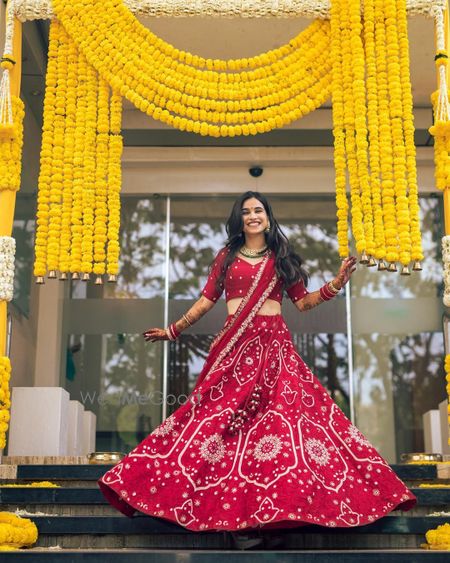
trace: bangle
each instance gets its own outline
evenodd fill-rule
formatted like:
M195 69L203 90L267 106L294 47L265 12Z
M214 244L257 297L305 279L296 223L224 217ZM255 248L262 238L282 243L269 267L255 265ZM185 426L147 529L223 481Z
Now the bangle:
M340 290L333 284L333 281L330 281L328 284L330 290L336 294L338 294Z
M171 323L166 330L166 332L168 335L170 340L176 340L180 333L177 329L175 323Z
M192 326L192 324L189 320L187 316L184 314L182 315L185 320L189 326Z
M327 301L335 297L337 293L332 292L330 288L328 283L326 283L319 289L320 295L324 301Z

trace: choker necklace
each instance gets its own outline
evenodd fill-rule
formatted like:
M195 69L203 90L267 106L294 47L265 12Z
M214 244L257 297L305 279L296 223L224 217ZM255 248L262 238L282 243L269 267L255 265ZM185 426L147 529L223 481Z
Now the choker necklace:
M247 248L244 244L239 250L240 253L244 256L249 258L253 258L260 257L266 254L268 250L268 247L266 246L261 249L255 250L256 249L251 249Z

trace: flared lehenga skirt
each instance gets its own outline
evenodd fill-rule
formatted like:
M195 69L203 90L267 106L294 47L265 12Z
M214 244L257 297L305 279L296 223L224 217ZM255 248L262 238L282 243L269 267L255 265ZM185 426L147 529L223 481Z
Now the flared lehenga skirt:
M371 523L395 509L410 510L418 500L360 431L352 424L299 356L283 317L279 315L257 315L214 371L206 375L202 372L188 400L172 414L119 463L104 474L98 483L108 502L129 517L136 511L174 522L193 531L238 530L257 527L286 528L310 523L330 527L352 527ZM230 433L229 426L235 412L244 405L256 383L262 388L258 409L249 415L241 429L234 434Z

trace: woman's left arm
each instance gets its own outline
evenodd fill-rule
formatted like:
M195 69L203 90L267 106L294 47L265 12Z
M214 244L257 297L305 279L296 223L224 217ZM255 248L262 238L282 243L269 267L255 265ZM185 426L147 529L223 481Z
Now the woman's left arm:
M328 300L334 296L327 283L321 289L307 294L302 298L295 302L295 306L302 312L307 311ZM351 256L343 260L337 275L332 281L332 286L337 290L341 290L348 282L352 274L356 269L356 257Z

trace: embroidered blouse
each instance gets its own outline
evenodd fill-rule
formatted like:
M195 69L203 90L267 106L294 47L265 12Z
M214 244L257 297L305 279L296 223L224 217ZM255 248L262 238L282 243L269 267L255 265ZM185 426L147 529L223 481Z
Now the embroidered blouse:
M202 295L215 302L219 299L225 288L225 298L227 302L233 298L244 297L252 281L256 274L259 263L252 264L236 256L234 260L230 265L228 269L224 280L219 291L215 289L215 284L220 274L221 267L227 253L227 249L222 249L216 256L206 283L201 292ZM286 290L289 297L294 303L305 296L309 293L304 284L303 280L301 279ZM281 305L283 294L283 280L279 278L268 298L278 301Z

